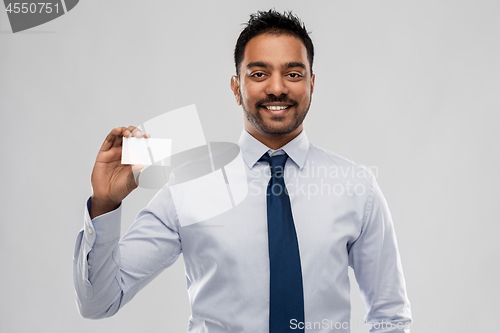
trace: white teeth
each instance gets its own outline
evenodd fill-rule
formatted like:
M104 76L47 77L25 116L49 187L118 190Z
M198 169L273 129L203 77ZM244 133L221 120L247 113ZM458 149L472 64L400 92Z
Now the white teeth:
M265 107L269 110L275 110L275 111L279 110L283 110L287 108L289 106L267 106Z

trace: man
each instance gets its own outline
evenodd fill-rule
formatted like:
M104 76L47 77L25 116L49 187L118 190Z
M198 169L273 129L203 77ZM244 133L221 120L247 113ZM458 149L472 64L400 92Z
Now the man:
M142 133L134 127L114 129L107 137L97 157L92 176L93 193L87 204L84 229L79 234L75 250L74 273L78 307L84 317L99 318L113 315L143 287L174 262L183 252L192 314L189 321L188 332L349 332L350 311L348 265L353 268L367 307L366 321L375 332L408 332L411 316L391 216L373 174L366 168L310 144L304 132L302 123L309 109L314 88L313 45L303 24L290 13L282 14L272 10L253 14L237 41L235 52L236 75L231 80L231 88L238 104L242 106L245 126L239 144L250 191L244 201L225 213L195 224L183 225L179 218L196 209L197 203L189 201L189 196L167 184L138 215L136 221L120 241L120 203L136 186L133 166L120 164L122 137L143 137Z

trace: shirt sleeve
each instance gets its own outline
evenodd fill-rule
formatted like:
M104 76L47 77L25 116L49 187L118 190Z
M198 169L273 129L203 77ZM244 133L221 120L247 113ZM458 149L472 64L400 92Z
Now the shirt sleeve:
M91 220L89 215L90 207L90 197L87 202L84 215L84 226L77 236L73 261L73 274L77 305L81 315L86 318L96 319L112 316L122 307L134 297L136 293L177 260L181 252L181 244L178 231L179 226L177 216L168 185L156 194L147 207L140 211L135 221L124 236L120 240L121 206L115 210L97 217Z
M361 233L349 249L349 262L354 271L367 311L365 322L370 328L370 332L385 333L409 333L409 328L412 321L409 301L407 297L405 283L392 219L387 204L373 175L372 176L371 193L366 204Z

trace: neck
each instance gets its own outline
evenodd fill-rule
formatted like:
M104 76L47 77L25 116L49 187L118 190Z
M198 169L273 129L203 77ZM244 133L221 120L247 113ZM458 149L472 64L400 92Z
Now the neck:
M298 128L291 133L283 135L275 135L277 136L266 134L261 132L256 129L245 126L245 128L249 134L269 148L276 150L282 147L291 141L301 133L302 129L302 123Z

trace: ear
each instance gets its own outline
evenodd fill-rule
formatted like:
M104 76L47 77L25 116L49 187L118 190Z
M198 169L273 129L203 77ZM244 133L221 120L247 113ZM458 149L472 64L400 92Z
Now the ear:
M312 74L311 79L311 94L312 94L314 90L315 80L315 74Z
M235 75L234 74L231 78L231 90L232 90L236 100L237 105L241 105L240 95L240 91L239 78Z

